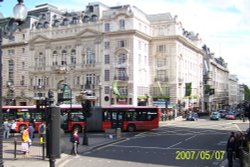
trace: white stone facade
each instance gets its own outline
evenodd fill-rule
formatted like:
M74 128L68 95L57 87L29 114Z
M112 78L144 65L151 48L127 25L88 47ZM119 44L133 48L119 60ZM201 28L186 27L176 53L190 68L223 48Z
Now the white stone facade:
M15 40L11 41L5 40L3 44L3 96L6 97L8 92L7 81L12 81L15 88L14 97L17 105L24 104L33 104L33 99L37 99L38 93L42 93L43 97L47 95L48 90L52 90L55 94L55 100L62 86L65 82L71 87L73 97L72 102L76 104L76 98L82 89L92 89L97 99L96 103L101 105L120 104L127 104L138 105L140 101L144 102L147 97L147 105L151 105L156 102L167 101L174 103L183 103L185 108L192 107L201 107L203 95L203 56L204 52L201 48L201 41L198 35L187 31L183 28L181 23L176 16L172 17L170 13L151 15L147 15L139 9L129 5L110 7L100 3L90 3L86 8L85 12L78 12L66 13L61 11L55 7L47 4L41 5L29 12L30 17L25 29L19 32L15 33ZM192 83L191 92L190 96L185 96L185 83ZM10 60L14 61L14 73L11 75L11 67L8 63ZM118 86L120 96L113 94L114 90L114 86Z

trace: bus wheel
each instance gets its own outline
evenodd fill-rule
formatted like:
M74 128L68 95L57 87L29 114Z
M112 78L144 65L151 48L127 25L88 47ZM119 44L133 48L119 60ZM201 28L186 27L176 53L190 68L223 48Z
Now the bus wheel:
M133 132L137 129L136 128L134 124L129 124L127 128L128 130L128 132Z
M28 126L25 125L20 125L19 128L19 132L20 132L26 127Z
M83 131L82 130L81 126L79 125L75 125L73 128L73 130L77 130L79 132Z

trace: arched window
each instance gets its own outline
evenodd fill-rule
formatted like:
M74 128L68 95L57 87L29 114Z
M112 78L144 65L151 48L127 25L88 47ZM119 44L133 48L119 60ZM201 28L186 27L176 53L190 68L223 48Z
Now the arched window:
M61 65L67 65L67 60L66 62L67 58L66 60L67 56L67 51L65 50L62 51L61 61Z
M77 50L73 49L71 51L71 64L76 64L76 51Z

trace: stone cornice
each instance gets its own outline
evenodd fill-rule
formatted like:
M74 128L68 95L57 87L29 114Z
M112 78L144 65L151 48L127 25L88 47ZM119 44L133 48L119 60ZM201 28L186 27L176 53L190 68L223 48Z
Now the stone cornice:
M203 55L204 55L204 53L202 49L196 46L190 42L190 41L183 37L179 35L173 35L169 36L165 36L157 37L152 37L152 40L175 40L190 48Z

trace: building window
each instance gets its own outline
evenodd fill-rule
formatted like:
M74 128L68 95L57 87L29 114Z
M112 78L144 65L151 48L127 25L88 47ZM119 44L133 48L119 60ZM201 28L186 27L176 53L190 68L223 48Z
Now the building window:
M110 70L105 70L104 73L104 80L106 81L110 81Z
M105 54L104 59L105 64L110 64L110 55L106 55Z
M166 46L164 45L158 45L157 48L157 52L166 52Z
M67 56L67 51L65 50L62 51L61 60L61 65L67 65L67 60L66 62L67 58L66 60Z
M157 58L156 62L157 60L157 67L162 67L166 65L166 59L164 58Z
M157 77L157 81L162 81L163 82L167 81L167 76L166 78L167 73L166 75L166 70L157 70L157 75L156 73Z
M110 42L104 42L104 47L105 49L109 49L110 47Z
M109 86L105 86L104 88L104 92L105 94L109 94L110 92L110 87Z
M25 53L25 48L22 48L22 53Z
M52 59L52 65L58 65L58 58L57 51L54 51L52 55L53 59L52 57L53 61Z
M76 64L76 50L74 49L72 50L71 51L71 64Z
M80 78L79 75L76 79L76 85L80 85Z
M124 40L120 40L119 42L118 40L118 47L125 47L125 41Z
M95 85L95 74L86 74L85 81L86 81L85 84L85 88L88 89L92 89L91 85L92 86Z
M125 21L126 20L123 19L119 20L119 26L120 30L124 30L125 28Z
M93 51L89 48L87 48L86 57L86 64L94 64L95 62L95 53L93 53Z
M26 68L25 67L25 62L22 62L22 69Z
M13 49L9 50L8 51L8 55L12 56L13 55L15 54L15 50Z
M8 65L9 69L8 67L8 73L9 75L8 78L9 76L8 80L10 81L14 81L14 61L13 60L9 60Z
M118 80L123 80L123 81L127 80L127 76L126 69L124 68L119 68L118 71Z
M118 57L118 64L121 64L119 65L124 64L125 64L127 59L127 56L124 54L120 54Z
M21 78L20 85L23 86L24 85L25 77L26 76L22 76Z
M109 32L110 30L110 24L109 23L105 23L105 28L104 26L105 32Z

